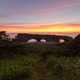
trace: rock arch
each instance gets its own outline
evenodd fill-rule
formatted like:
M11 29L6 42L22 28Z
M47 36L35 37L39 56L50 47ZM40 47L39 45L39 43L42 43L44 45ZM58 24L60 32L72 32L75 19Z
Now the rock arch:
M71 39L72 41L72 37L66 36L53 35L44 35L32 34L28 34L24 33L26 34L20 33L15 37L16 42L17 41L25 42L31 39L36 39L38 43L39 41L40 43L41 38L42 39L46 40L46 42L55 42L59 43L59 40L62 39L66 42L70 41Z

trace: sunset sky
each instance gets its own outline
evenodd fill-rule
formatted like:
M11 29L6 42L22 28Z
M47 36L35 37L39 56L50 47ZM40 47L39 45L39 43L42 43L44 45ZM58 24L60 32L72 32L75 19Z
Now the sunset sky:
M0 0L0 31L4 30L8 32L28 32L30 33L39 32L37 33L42 32L47 32L68 33L79 33L80 31L80 0Z

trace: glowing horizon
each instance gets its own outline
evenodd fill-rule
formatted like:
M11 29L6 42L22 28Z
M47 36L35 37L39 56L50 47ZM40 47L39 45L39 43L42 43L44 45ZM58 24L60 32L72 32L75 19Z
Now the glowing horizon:
M4 25L0 26L0 31L14 32L17 33L42 33L40 32L45 33L47 33L51 32L56 33L80 33L80 24L54 24L48 25L50 24L47 25L43 24L45 25L33 24L25 24L23 25L19 24L17 25L13 24L15 25L11 25L7 24L9 25Z

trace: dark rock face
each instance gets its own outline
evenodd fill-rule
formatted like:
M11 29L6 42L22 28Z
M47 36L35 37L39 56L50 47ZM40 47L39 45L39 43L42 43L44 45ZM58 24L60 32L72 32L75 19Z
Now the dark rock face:
M70 45L75 46L75 47L79 45L80 45L80 34L78 35L71 41Z
M18 41L25 42L31 39L36 39L38 42L42 39L44 39L48 42L59 42L60 39L62 39L66 41L68 41L72 40L72 38L67 36L63 36L51 35L44 35L32 34L28 34L24 33L23 35L23 33L19 33L16 37L15 40Z
M76 44L80 44L80 33L74 40L74 41Z
M73 54L76 55L80 55L80 33L79 35L75 37L75 39L71 41L71 42L68 46Z

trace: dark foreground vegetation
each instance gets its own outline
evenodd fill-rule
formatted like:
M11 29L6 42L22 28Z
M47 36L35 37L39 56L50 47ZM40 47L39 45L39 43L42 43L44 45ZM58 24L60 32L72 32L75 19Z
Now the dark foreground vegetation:
M4 35L4 38L0 37L0 80L80 80L80 36L78 35L74 40L61 44L51 44L47 43L49 44L39 43L23 43L25 44L14 42L15 41L10 41L10 40L7 35L2 34L0 35Z

